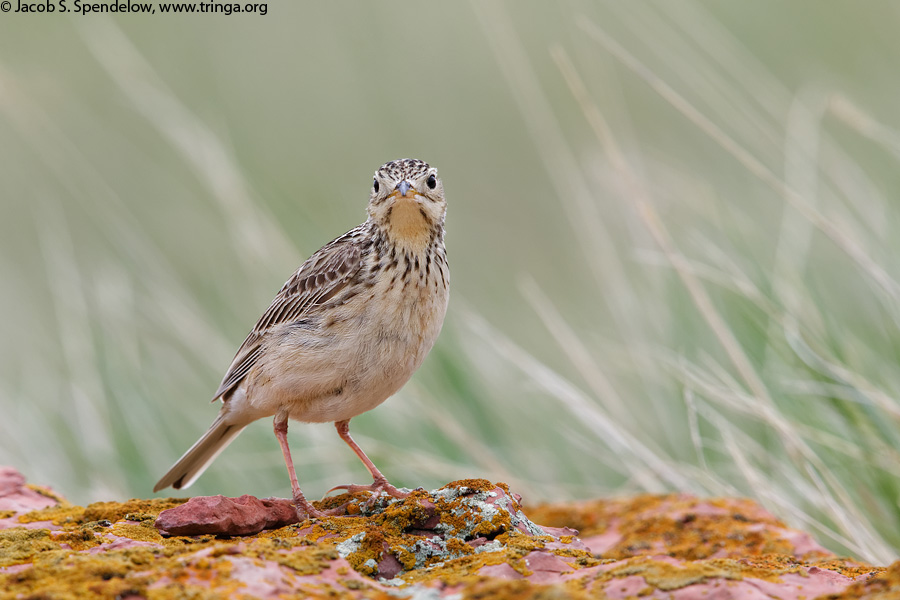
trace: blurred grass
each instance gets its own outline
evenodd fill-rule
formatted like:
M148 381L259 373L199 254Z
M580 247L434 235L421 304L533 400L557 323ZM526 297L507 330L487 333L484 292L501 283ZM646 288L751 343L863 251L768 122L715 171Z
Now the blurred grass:
M121 18L3 15L0 26L0 323L0 458L79 502L146 495L160 474L204 431L217 410L206 402L247 330L302 258L363 219L370 173L387 159L420 156L440 168L449 195L448 240L453 278L451 309L440 341L421 371L397 397L354 421L354 434L394 483L428 487L471 475L507 480L531 501L650 490L749 495L838 551L886 564L900 549L898 355L900 254L897 240L900 140L894 72L900 54L893 3L628 3L579 1L532 7L495 1L456 5L388 3L272 6L266 17ZM258 423L240 437L189 492L285 495L288 481L269 423ZM296 424L291 437L302 485L313 498L337 483L365 480L365 471L328 426Z

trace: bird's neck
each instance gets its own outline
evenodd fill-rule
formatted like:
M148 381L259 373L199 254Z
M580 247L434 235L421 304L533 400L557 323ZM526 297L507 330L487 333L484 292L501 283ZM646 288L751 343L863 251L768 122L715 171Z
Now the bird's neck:
M392 243L413 254L421 255L427 252L428 248L438 239L442 239L443 227L442 223L435 223L429 215L414 201L398 201L387 210L384 216L377 225L385 237Z

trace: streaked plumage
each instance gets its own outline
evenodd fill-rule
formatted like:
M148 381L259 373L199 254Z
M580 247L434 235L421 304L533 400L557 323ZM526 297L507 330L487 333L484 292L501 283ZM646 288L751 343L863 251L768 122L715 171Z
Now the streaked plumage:
M371 486L339 486L347 489L381 491L400 496L349 437L347 425L351 418L373 408L400 389L425 358L440 331L448 301L449 273L444 244L444 217L446 209L442 185L435 169L420 160L405 159L386 163L375 174L366 221L323 247L307 260L285 284L240 347L214 398L224 401L218 417L207 432L155 486L154 492L171 485L177 489L189 486L244 427L257 419L274 416L276 435L282 445L299 511L317 516L321 514L305 500L297 484L285 436L288 418L309 423L334 421L340 434L366 465L375 480Z

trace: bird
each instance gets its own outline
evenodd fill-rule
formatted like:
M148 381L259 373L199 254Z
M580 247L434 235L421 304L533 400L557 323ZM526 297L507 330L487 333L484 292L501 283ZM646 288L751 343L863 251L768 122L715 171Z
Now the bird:
M364 222L313 253L285 283L238 350L212 400L222 400L221 410L205 434L183 455L155 485L154 493L170 486L178 490L190 486L249 423L273 416L273 426L288 472L298 518L327 516L308 501L300 488L287 439L288 420L315 423L333 422L339 436L363 462L374 480L370 485L338 485L335 489L404 498L410 493L393 487L350 436L350 419L376 407L398 391L421 365L440 333L449 301L449 266L444 242L446 207L443 184L435 168L422 160L405 158L388 162L375 171Z

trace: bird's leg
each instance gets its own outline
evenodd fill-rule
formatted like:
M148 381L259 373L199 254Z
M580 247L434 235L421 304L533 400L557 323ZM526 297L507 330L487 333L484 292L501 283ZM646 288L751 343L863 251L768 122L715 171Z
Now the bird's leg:
M313 506L305 497L300 488L289 447L286 434L288 429L288 418L286 414L280 413L274 418L274 433L281 447L289 475L291 483L293 497L298 516L301 521L305 520L304 513L309 517L313 517L322 518L327 516L326 512L321 511Z
M350 435L349 430L349 419L335 422L335 426L339 435L350 447L364 464L370 473L373 479L373 484L369 485L357 485L351 484L335 486L328 493L332 491L342 489L350 493L354 493L360 491L367 491L377 495L382 491L395 498L404 498L409 496L409 492L402 492L388 482L385 476L376 467Z

